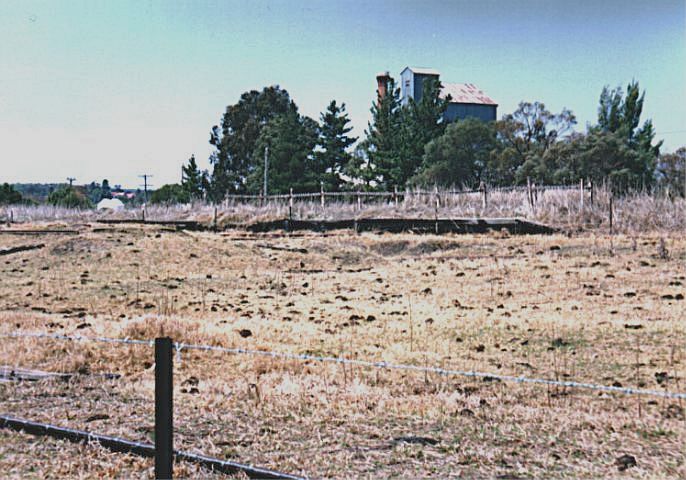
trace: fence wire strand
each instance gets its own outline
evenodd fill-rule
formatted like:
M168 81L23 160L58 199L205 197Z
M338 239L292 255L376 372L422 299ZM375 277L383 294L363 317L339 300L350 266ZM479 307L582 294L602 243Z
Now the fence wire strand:
M224 347L208 345L188 344L181 342L175 342L174 347L179 361L183 350L190 350L211 351L231 354L256 356L305 361L314 361L322 363L332 363L390 370L410 371L424 373L430 373L447 376L459 376L471 378L479 378L487 380L498 380L510 383L546 385L632 395L654 396L673 399L686 400L686 392L673 392L648 389L603 385L583 382L555 380L523 376L505 375L476 371L470 371L404 364L398 364L381 361L358 360L341 357L330 357L263 350ZM20 332L1 335L6 338L37 338L76 341L84 341L101 342L113 344L124 344L154 346L154 340L142 340L102 337L72 336L57 334Z

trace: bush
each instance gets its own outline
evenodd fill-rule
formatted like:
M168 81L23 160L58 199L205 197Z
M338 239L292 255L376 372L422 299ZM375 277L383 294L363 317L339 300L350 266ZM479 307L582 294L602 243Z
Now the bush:
M154 204L158 204L163 203L167 204L190 203L190 193L179 184L167 184L156 190L152 194L149 201Z
M93 206L89 199L82 193L72 187L63 187L50 193L46 202L51 205L67 208L86 209L93 208Z
M9 183L5 183L0 186L0 204L8 205L11 204L17 204L24 203L24 200L20 192L16 191L13 186L8 184Z

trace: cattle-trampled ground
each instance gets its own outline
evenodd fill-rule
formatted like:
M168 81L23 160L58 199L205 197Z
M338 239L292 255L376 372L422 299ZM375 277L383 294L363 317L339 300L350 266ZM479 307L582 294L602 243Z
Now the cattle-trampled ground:
M144 339L166 334L181 342L349 358L681 392L686 391L686 240L676 235L609 236L584 233L572 236L509 236L504 234L449 236L334 233L290 236L174 232L148 226L109 227L81 225L79 235L20 236L0 235L0 249L44 242L42 249L0 256L0 334L22 331ZM675 400L448 376L183 349L175 364L175 420L177 448L317 478L576 477L686 477L684 403ZM0 410L5 414L142 441L153 441L153 353L150 347L39 339L2 338L0 364L41 370L79 373L69 381L0 382ZM16 476L151 476L152 461L0 430L0 468ZM205 477L209 474L187 465L178 465L179 475ZM97 373L120 373L120 379L106 380ZM617 460L628 455L635 457L636 466Z

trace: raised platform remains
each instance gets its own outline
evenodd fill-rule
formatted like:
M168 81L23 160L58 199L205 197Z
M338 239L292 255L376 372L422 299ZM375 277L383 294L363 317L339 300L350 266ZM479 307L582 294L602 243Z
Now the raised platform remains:
M517 218L470 218L448 219L405 219L385 218L378 219L370 218L368 219L356 219L329 221L309 220L292 220L286 219L255 223L245 227L252 232L267 232L276 230L295 231L303 230L324 231L343 229L351 229L357 232L368 231L373 231L397 233L405 232L443 234L448 233L464 234L471 233L482 233L505 230L512 234L553 234L555 229L546 225Z

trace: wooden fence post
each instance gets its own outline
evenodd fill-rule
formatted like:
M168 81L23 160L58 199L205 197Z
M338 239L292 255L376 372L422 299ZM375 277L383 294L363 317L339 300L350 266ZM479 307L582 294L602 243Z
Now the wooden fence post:
M358 211L360 211L362 210L361 203L361 196L359 191L358 189L357 195L357 199Z
M528 202L531 208L533 208L533 199L532 194L530 177L527 177L527 192Z
M324 183L322 180L320 183L320 198L321 208L324 209L325 205L324 187Z
M394 186L393 199L394 204L397 208L398 202L398 191L397 186Z
M610 236L614 235L613 234L613 196L612 192L610 192L609 203L609 222Z
M215 232L216 232L218 228L217 213L217 206L215 203L214 209L213 228Z
M11 225L14 221L13 216L13 210L10 210L9 224L10 223Z
M438 234L439 232L438 212L440 205L440 199L438 191L438 187L436 185L435 190L435 233Z
M293 200L293 189L291 186L290 190L289 199L289 222L293 221L292 220Z
M172 479L173 475L173 370L172 341L170 337L155 338L155 471L155 479Z
M583 212L584 210L584 182L583 177L580 181L580 211Z
M487 187L486 185L483 181L480 185L480 188L482 196L482 210L486 210L488 205L488 201L487 194L488 196Z
M593 180L591 179L589 179L590 199L590 204L591 208L593 207L594 203L594 187Z

